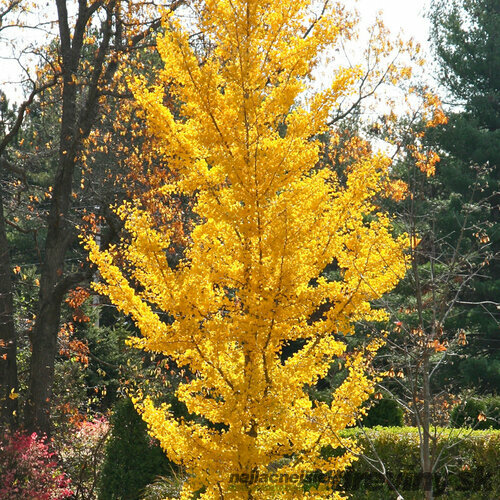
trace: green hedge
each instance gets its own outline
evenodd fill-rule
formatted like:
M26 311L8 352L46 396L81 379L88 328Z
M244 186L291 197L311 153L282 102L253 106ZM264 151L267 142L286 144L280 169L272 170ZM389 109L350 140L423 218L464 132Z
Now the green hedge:
M440 468L433 477L435 493L437 497L453 499L500 499L500 431L493 430L485 431L472 431L465 429L438 429L437 449L444 451L442 456L447 468ZM405 499L422 498L422 494L419 490L421 478L419 474L420 469L419 440L417 428L395 427L389 428L377 427L372 429L365 429L365 434L359 429L350 429L341 434L345 437L355 437L365 450L365 454L370 458L374 458L369 441L371 441L386 468L388 477L401 492L405 492ZM340 480L340 487L353 494L352 498L375 499L379 500L395 498L384 483L382 476L373 470L363 459L358 459Z

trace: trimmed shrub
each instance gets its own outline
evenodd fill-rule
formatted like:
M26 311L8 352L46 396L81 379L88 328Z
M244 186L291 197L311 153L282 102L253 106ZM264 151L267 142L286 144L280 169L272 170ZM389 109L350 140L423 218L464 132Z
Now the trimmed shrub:
M146 424L137 413L130 399L123 399L116 404L111 420L112 432L106 448L106 456L100 480L99 496L100 500L137 500L145 486L153 482L156 477L170 475L172 466L159 446L148 434Z
M433 477L436 496L445 494L444 498L456 499L461 498L473 498L475 494L480 499L500 498L500 435L500 431L472 431L465 429L458 431L454 429L437 429L437 453L442 452L442 461L447 466L439 469ZM350 429L342 433L342 437L355 437L366 451L366 455L373 459L370 440L386 468L388 477L401 492L410 492L404 498L421 498L420 455L418 429L405 427L391 428L376 427L363 432L359 429ZM381 475L372 469L363 459L359 459L344 474L340 481L340 487L349 492L363 493L362 498L372 498L369 493L378 491L378 500L394 498L394 494L387 488ZM386 492L387 496L381 493Z
M19 432L11 434L5 434L0 440L0 500L61 500L72 496L73 492L69 489L70 481L60 469L54 455L49 449L44 437L40 438L35 434L23 434Z

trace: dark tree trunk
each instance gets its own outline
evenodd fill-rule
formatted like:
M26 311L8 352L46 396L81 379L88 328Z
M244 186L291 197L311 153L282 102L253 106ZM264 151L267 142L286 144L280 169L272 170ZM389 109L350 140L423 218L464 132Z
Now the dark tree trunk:
M26 425L28 429L50 435L50 414L55 361L57 350L57 333L59 328L60 304L55 302L51 304L46 302L43 308L38 312L37 319L32 335L32 354L30 367L29 394L26 406ZM43 323L38 322L38 318L43 318Z
M67 0L55 0L58 16L63 83L61 109L62 109L58 168L53 184L53 194L47 222L47 233L41 271L39 301L36 320L31 338L32 344L29 391L26 407L26 425L29 430L37 431L50 435L50 414L55 363L57 352L57 340L60 324L61 304L65 294L71 287L84 280L92 278L90 271L65 275L64 268L64 258L69 247L75 240L76 234L69 221L71 206L73 177L78 161L78 154L84 140L98 121L97 112L99 108L100 86L111 82L117 68L116 57L107 60L106 56L110 53L111 37L114 36L116 50L138 44L161 25L159 19L144 25L144 29L129 39L127 44L123 43L119 20L120 2L115 0L99 1L78 0L78 10L71 30L67 9ZM91 75L87 78L84 92L76 80L82 58L85 33L98 9L106 16L101 18L101 40L91 64L92 68ZM182 2L172 2L171 8L177 8Z
M16 427L18 413L18 403L17 396L18 390L17 367L17 342L13 316L13 296L11 274L11 265L5 225L2 193L0 189L0 399L1 405L0 426Z
M68 223L74 171L76 166L76 150L78 146L79 132L77 128L77 88L73 81L80 60L86 21L86 13L80 10L73 37L71 37L65 0L56 0L58 12L63 79L62 104L58 168L53 185L53 195L47 222L47 232L44 255L41 272L39 299L36 319L32 334L32 354L30 368L29 393L26 408L26 425L28 429L50 435L50 413L61 309L61 301L66 291L61 284L64 271L64 258L69 245L73 241L74 233ZM85 2L80 2L81 7Z
M74 237L73 229L67 224L75 162L67 139L71 134L71 115L75 114L67 111L63 113L61 132L60 165L54 185L54 194L49 212L44 257L41 272L39 298L36 319L31 338L32 346L32 353L30 369L29 394L26 409L26 424L29 430L39 431L50 436L50 412L55 362L57 351L57 340L60 324L61 304L66 289L62 286L64 269L64 260L67 249Z
M71 32L66 4L66 0L55 0L58 16L63 83L61 108L62 112L60 134L58 168L53 184L53 195L47 221L47 233L41 273L38 309L32 336L32 355L30 369L29 393L26 408L26 425L29 429L50 435L50 414L58 335L61 316L61 304L66 292L77 283L92 276L87 273L64 274L64 259L69 246L74 242L76 234L69 222L74 174L78 160L77 156L83 140L87 137L95 123L99 99L99 84L105 74L108 80L112 78L116 65L113 61L107 67L105 57L109 50L115 1L111 0L107 3L95 2L88 4L86 0L79 0L76 21ZM94 61L92 74L83 103L77 106L77 101L82 101L82 93L75 81L82 56L85 33L94 13L104 3L107 16L101 26L102 39Z
M430 406L431 396L429 374L430 370L429 365L429 356L426 352L423 362L423 405L422 432L423 436L421 446L421 460L422 464L424 492L426 500L433 500L432 470L431 439L430 433L431 429L431 423Z

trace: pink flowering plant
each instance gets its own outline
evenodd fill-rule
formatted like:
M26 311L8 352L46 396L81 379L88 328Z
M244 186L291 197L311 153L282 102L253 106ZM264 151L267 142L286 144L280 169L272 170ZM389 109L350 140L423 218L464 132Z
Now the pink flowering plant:
M0 439L0 500L61 500L72 496L73 492L70 488L71 481L60 468L54 453L49 448L44 437L39 437L36 433L30 434L24 434L20 432L4 434Z

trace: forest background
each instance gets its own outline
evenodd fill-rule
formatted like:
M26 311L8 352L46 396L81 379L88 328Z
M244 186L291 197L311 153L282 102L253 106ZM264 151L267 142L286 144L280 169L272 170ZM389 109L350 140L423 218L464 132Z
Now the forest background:
M39 5L16 0L2 1L0 33L6 40L12 27L55 33L46 46L15 38L20 63L29 54L36 66L25 67L21 101L12 104L3 92L0 105L0 156L1 178L0 219L0 371L3 429L34 431L51 437L65 474L73 480L73 496L120 498L114 488L136 488L132 498L157 476L182 476L148 440L126 397L138 388L174 405L180 414L186 411L175 397L175 389L190 374L162 355L149 356L126 347L125 340L137 331L133 323L92 291L91 283L99 279L79 241L81 231L95 236L103 249L117 241L124 232L123 223L109 207L136 197L154 213L164 203L175 235L175 250L167 257L173 267L180 261L193 226L192 200L185 198L159 200L152 192L169 174L169 166L152 150L150 133L134 102L128 84L130 75L142 75L153 83L161 62L155 50L155 35L161 31L159 6L149 2L80 2L67 6L65 1L55 1L54 19L38 17L36 26L29 25ZM500 368L498 326L500 313L498 197L500 51L498 46L499 4L496 0L433 2L430 12L436 88L404 71L421 63L416 44L391 42L381 22L369 32L368 48L358 62L362 69L357 93L342 100L330 119L330 129L319 138L324 146L323 161L342 178L353 158L379 148L388 150L393 162L387 196L379 204L393 214L396 230L409 233L411 244L406 278L378 303L392 314L385 324L359 323L349 343L353 351L367 334L385 337L386 345L375 359L374 368L385 375L371 399L364 425L407 425L419 428L418 463L423 472L436 474L453 460L438 447L445 437L451 450L470 438L468 430L444 432L443 428L498 428ZM139 481L127 481L116 471L106 471L120 440L120 425L127 428L133 421L139 435L133 444L151 456ZM324 401L345 376L344 367L333 368L309 390L318 401ZM189 11L183 1L162 6L187 16ZM324 274L334 279L338 270L332 265ZM77 444L75 430L89 435ZM441 104L434 94L441 96L447 120L441 114ZM113 408L113 434L107 421ZM192 40L203 54L203 40ZM381 465L379 450L374 463Z

